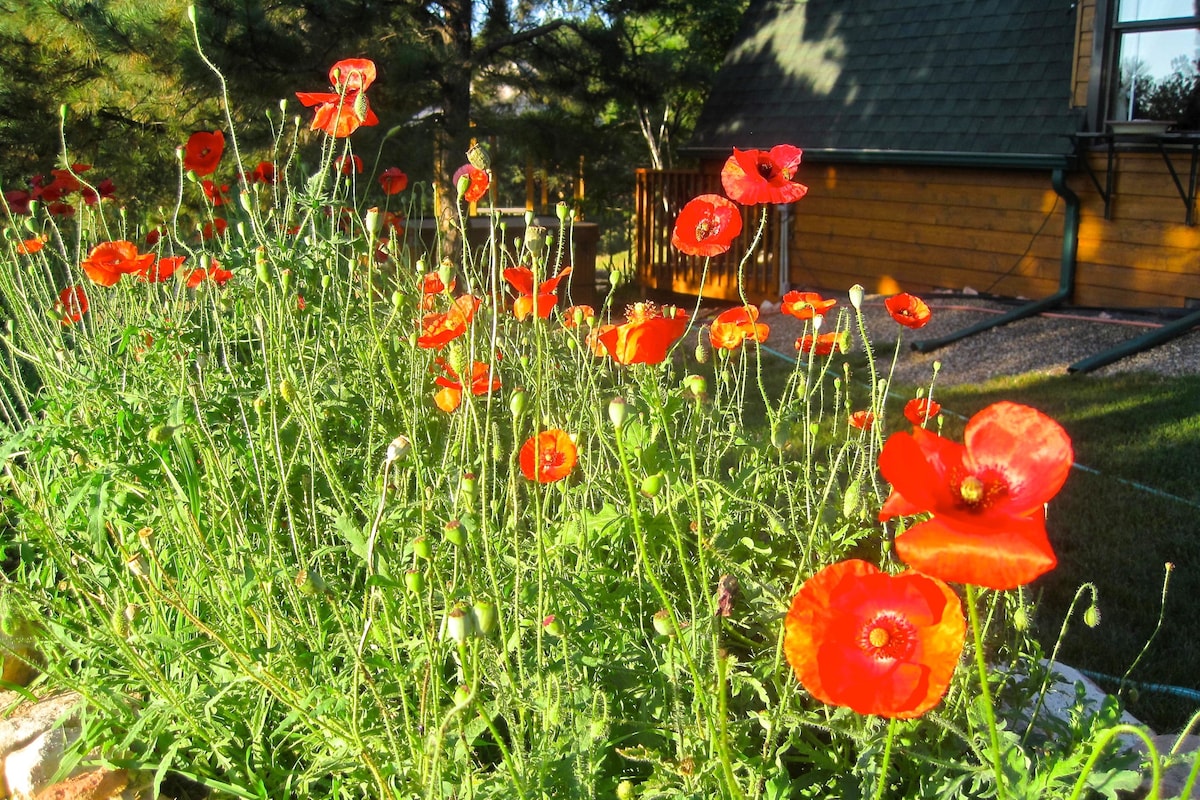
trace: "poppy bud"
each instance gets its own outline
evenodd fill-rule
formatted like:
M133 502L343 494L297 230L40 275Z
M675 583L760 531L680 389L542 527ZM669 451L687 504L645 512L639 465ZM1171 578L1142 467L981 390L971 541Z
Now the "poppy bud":
M648 475L642 480L640 489L641 494L649 498L654 498L659 494L664 484L664 475L660 472L652 475Z
M175 432L178 426L174 426L165 424L160 424L151 428L147 436L148 440L153 444L160 445L165 445L172 441Z
M364 226L373 239L378 234L381 229L381 220L378 207L370 207L367 211L364 217Z
M471 183L470 176L467 174L463 174L458 180L456 188L458 200L461 200L470 187Z
M466 153L466 157L469 163L477 169L484 171L490 169L490 156L485 146L477 143L471 146Z
M495 630L498 620L498 614L495 604L487 600L476 601L472 608L473 621L476 630L483 636L488 636Z
M456 374L460 376L469 375L468 366L468 355L465 349L457 339L450 346L447 361Z
M1086 625L1091 628L1097 627L1101 621L1101 614L1098 606L1093 603L1084 611L1083 619Z
M628 409L626 401L622 398L618 396L611 401L608 408L608 415L613 426L616 430L620 430L623 426L628 416Z
M859 503L861 490L861 484L859 480L854 480L848 486L843 497L843 516L848 519L853 517Z
M526 210L524 217L524 222L527 229L533 223L534 217L534 213L530 210Z
M449 291L453 278L454 268L452 262L447 259L443 259L438 268L438 277L446 291Z
M526 392L523 388L517 387L511 394L509 402L510 411L514 419L518 419L524 414L527 407L528 397Z
M403 302L403 294L398 290L392 292L391 298L391 302L394 309L399 309Z
M547 233L544 227L534 225L527 228L525 235L525 246L532 255L536 257L540 256L543 252Z
M824 321L823 315L818 314L814 314L811 321L814 333L820 330Z
M476 477L473 473L465 473L460 484L460 489L464 503L470 506L474 504L478 497L478 483Z
M697 362L701 364L707 363L709 356L709 352L703 343L698 343L695 348L694 355Z
M452 544L461 547L466 545L466 532L460 521L456 519L446 523L443 529L443 535L446 540Z
M652 618L652 625L656 633L660 636L672 636L673 632L669 612L664 609L655 612Z
M387 448L385 459L385 464L390 464L405 457L411 448L410 440L405 436L399 435L390 442Z
M1022 603L1016 607L1012 614L1012 623L1015 630L1020 632L1028 629L1029 625L1029 617L1027 607Z
M615 793L617 800L634 800L636 797L636 788L632 781L628 780L622 780L617 786Z
M462 644L470 634L473 623L472 619L462 604L457 604L447 613L443 625L442 636L443 640L447 638Z
M238 199L240 207L247 213L253 213L253 206L250 194L248 191L240 191L238 194Z
M292 274L290 269L283 269L280 274L280 284L282 291L285 295L290 294L290 290L292 281Z
M425 578L423 573L416 569L410 569L405 572L404 580L407 590L414 594L419 594L423 592L425 588Z
M856 284L849 288L849 299L852 306L856 311L861 310L861 306L864 296L865 291L863 286L859 284Z
M255 268L257 280L265 285L269 285L270 279L268 264L266 257L265 248L260 247L256 249L255 258Z
M543 628L546 633L556 638L562 638L565 634L565 629L562 622L553 614L546 617L542 623Z
M453 696L453 701L456 708L465 708L470 702L472 698L470 687L466 685L459 685L456 689Z
M297 391L295 385L289 378L285 378L280 384L279 388L279 392L284 401L290 404L294 402L297 398Z

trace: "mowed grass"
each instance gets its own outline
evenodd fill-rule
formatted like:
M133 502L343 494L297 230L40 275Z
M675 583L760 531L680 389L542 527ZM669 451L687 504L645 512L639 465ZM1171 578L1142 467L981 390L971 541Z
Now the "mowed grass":
M1110 377L1028 375L936 390L935 396L947 410L966 417L995 401L1010 400L1037 407L1060 422L1072 437L1078 466L1049 510L1048 528L1059 559L1058 568L1029 587L1038 603L1036 630L1048 654L1053 646L1070 603L1081 585L1090 581L1098 591L1101 624L1090 630L1078 612L1071 622L1059 655L1066 664L1120 678L1125 674L1149 640L1149 647L1129 677L1134 682L1173 685L1200 691L1200 489L1200 377L1167 378L1141 373ZM1160 732L1171 732L1184 725L1200 703L1177 694L1145 688L1122 693L1130 711ZM948 413L944 433L958 439L964 420ZM1166 563L1173 564L1164 610L1161 597ZM1107 690L1116 691L1117 682L1102 682ZM1154 635L1160 612L1164 615L1161 629Z

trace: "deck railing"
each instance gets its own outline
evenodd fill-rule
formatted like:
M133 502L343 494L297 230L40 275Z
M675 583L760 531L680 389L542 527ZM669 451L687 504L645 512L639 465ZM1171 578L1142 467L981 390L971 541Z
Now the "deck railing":
M750 248L765 213L765 222L761 242L741 269L746 298L753 303L779 298L779 213L770 206L745 207L742 211L744 230L727 253L711 258L705 275L705 258L685 255L671 246L671 236L676 216L688 201L701 194L723 194L719 175L692 170L655 170L641 169L637 171L635 238L636 267L639 281L646 289L694 295L700 293L702 284L704 297L734 300L739 299L738 278L739 265Z

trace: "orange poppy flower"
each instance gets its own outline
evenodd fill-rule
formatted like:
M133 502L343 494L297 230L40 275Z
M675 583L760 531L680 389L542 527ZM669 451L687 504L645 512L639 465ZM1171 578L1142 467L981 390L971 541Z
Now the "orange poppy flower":
M594 331L593 350L599 354L607 353L620 364L633 364L637 363L658 364L665 359L670 348L686 331L689 318L687 312L673 306L660 307L652 303L642 302L629 307L627 311L627 322L620 325L606 325Z
M48 238L45 234L40 236L24 240L16 245L16 249L19 254L26 255L31 255L40 251L44 246Z
M966 625L958 596L940 580L912 571L890 576L862 560L849 560L827 566L804 583L793 600L785 621L784 652L798 680L813 697L827 704L847 707L860 714L904 719L918 717L938 705L945 693L962 654Z
M750 150L742 151L735 148L722 170L721 177L726 194L733 200L744 205L791 203L805 196L809 187L793 181L802 157L801 149L791 145L777 145L768 151Z
M1034 408L1003 401L986 407L967 422L962 445L920 428L891 435L879 456L879 470L894 489L878 515L881 521L895 516L929 512L933 517L912 526L895 538L895 549L901 560L925 573L947 581L973 584L1001 591L1028 583L1057 565L1045 528L1045 504L1059 492L1070 470L1074 455L1069 437L1060 425Z
M534 277L532 272L527 266L516 267L503 270L503 277L520 293L513 305L513 315L519 321L523 321L534 312ZM556 293L559 282L571 273L571 267L567 266L554 277L539 284L536 289L537 297L536 303L538 316L543 319L548 318L556 306L558 299Z
M186 256L161 257L153 264L148 266L137 273L139 282L157 283L169 280L186 259Z
M154 254L139 254L137 246L127 240L101 243L92 249L81 265L90 280L97 284L110 287L116 284L123 274L135 273L149 267L155 260Z
M931 315L930 309L919 297L906 293L901 293L885 299L885 306L894 320L903 326L914 329L918 329L924 326L929 322Z
M848 336L845 331L816 335L806 334L798 338L795 343L796 350L805 353L811 352L818 356L826 356L835 353L845 353L848 349Z
M219 263L214 259L207 270L202 268L196 269L190 274L187 283L188 288L196 288L207 279L219 285L224 285L229 279L233 277L233 273L220 267Z
M334 166L342 175L361 174L363 170L363 161L358 155L344 155L334 160Z
M250 174L244 177L244 182L249 183L260 183L268 185L274 185L277 181L277 173L275 164L272 161L264 160L258 163Z
M864 431L870 431L873 427L875 419L874 414L868 410L858 410L851 414L848 421L851 426Z
M819 293L811 292L789 291L782 297L781 308L782 313L788 314L802 320L810 319L815 315L823 316L837 303L837 299L823 299Z
M428 349L439 348L466 332L467 328L481 303L480 299L471 295L462 295L456 299L448 311L426 315L422 320L422 332L416 341L419 347Z
M386 195L394 195L400 193L407 187L408 181L408 176L403 171L396 167L390 167L382 172L379 177L379 181L382 189Z
M717 316L710 328L710 342L714 348L732 350L740 346L745 340L753 340L760 343L766 341L769 334L769 325L756 322L760 312L755 306L742 306L728 309Z
M526 441L519 452L519 462L522 473L527 479L542 483L547 483L562 480L568 476L577 462L577 448L567 433L559 429L551 429L540 432Z
M81 321L82 317L89 310L89 303L84 287L77 285L64 288L60 293L55 309L63 314L60 321L64 326Z
M906 404L903 411L905 417L915 426L924 427L927 421L934 419L940 412L941 408L940 404L935 401L923 397L909 400Z
M207 176L215 172L223 154L224 146L224 135L219 129L211 132L195 132L189 138L185 146L183 161L184 168L193 172L196 176L201 177Z
M465 176L469 176L469 185L461 198L467 202L475 202L483 198L487 193L490 183L488 173L469 164L465 164L456 171L452 178L452 186L457 187L461 178Z
M221 236L226 232L228 224L223 218L216 218L211 222L204 224L201 231L201 240L207 241L215 237Z
M570 329L575 328L582 324L586 324L590 326L595 319L596 313L592 306L584 304L570 306L562 312L563 327Z
M345 138L362 126L378 125L379 119L371 109L365 91L376 78L376 66L368 59L345 59L334 64L329 71L329 79L335 91L331 93L296 92L296 96L304 106L316 109L311 129L320 130L336 138Z
M446 413L452 413L460 406L465 387L459 375L444 359L438 358L437 362L442 368L445 374L434 379L436 384L442 388L434 395L435 404ZM480 395L499 390L501 386L500 380L492 375L491 367L486 362L476 362L472 363L470 390L473 395Z
M713 194L703 194L689 201L677 216L672 236L672 245L684 253L690 255L709 257L727 252L741 232L743 226L740 209L727 198Z

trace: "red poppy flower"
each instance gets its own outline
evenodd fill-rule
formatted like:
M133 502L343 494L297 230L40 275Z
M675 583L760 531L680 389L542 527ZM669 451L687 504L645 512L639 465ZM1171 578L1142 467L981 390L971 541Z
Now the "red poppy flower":
M527 479L543 483L555 482L567 478L577 461L577 448L567 433L559 429L552 429L540 432L526 441L519 452L519 462L522 473Z
M468 325L472 320L481 302L479 298L469 295L462 295L456 299L450 309L446 312L430 314L422 318L422 332L417 341L419 347L428 349L441 347L466 332Z
M961 445L920 428L890 436L879 457L879 470L894 488L879 514L880 519L929 511L933 518L917 524L895 537L896 552L908 565L946 581L974 584L998 590L1011 589L1029 582L1056 566L1056 559L1046 534L1044 506L1062 487L1074 458L1068 434L1055 421L1033 408L1004 401L987 407L968 421Z
M187 283L188 288L196 288L206 280L210 280L218 285L224 285L229 279L233 277L233 273L220 267L219 263L214 259L208 269L199 268L193 271L189 276Z
M689 318L687 312L674 306L660 307L648 302L634 304L627 309L627 322L620 325L606 325L594 331L594 351L607 353L620 364L633 364L638 363L657 364L665 360L669 349L686 331Z
M727 252L741 232L743 226L740 209L727 198L713 194L703 194L689 201L680 212L676 219L671 241L673 246L688 255L711 257Z
M815 315L823 316L837 303L837 299L823 299L819 293L811 292L789 291L783 297L781 303L781 312L803 320L811 319Z
M171 278L186 259L186 255L160 258L153 264L148 266L137 273L139 281L152 283L165 282Z
M595 319L596 313L592 306L584 304L570 306L562 312L563 327L570 329L575 328L582 324L587 324L590 326Z
M112 180L106 178L97 184L95 188L87 187L82 188L81 195L87 205L92 205L103 200L110 199L115 195L116 190Z
M438 358L437 362L442 368L445 374L434 379L436 384L441 388L435 395L435 404L446 413L452 413L460 406L465 387L459 375L444 359ZM499 390L501 386L500 380L492 375L490 366L486 363L477 361L472 364L470 390L473 395L480 395Z
M836 352L845 353L848 349L848 335L843 331L816 335L806 334L796 339L795 346L797 351L805 353L813 352L817 356L827 356Z
M63 316L60 321L64 326L81 321L83 315L88 312L89 302L83 286L75 285L63 289L60 293L58 302L55 307Z
M382 189L386 195L394 195L404 191L408 183L408 176L403 171L396 167L390 167L382 172L379 177L379 181Z
M331 67L328 74L329 80L337 91L364 91L375 81L377 74L376 65L370 59L352 58L340 60Z
M216 169L222 157L224 148L224 135L219 129L211 132L195 132L189 138L185 146L183 162L185 169L193 172L197 176L202 177L212 174Z
M4 193L4 203L12 214L17 215L26 215L30 213L30 209L29 204L32 198L29 192L22 190L9 190Z
M33 238L24 240L16 245L16 249L19 254L26 255L30 255L39 252L44 246L48 238L45 234Z
M46 207L48 213L53 216L65 216L67 217L75 215L75 208L71 204L61 201L49 203Z
M769 334L769 325L756 322L760 312L755 306L742 306L728 309L717 316L710 326L710 341L713 347L719 349L734 350L746 340L753 340L760 343L766 341Z
M110 287L116 284L123 274L135 273L150 266L155 260L154 254L140 254L135 244L122 240L102 243L92 249L81 265L90 280L98 284Z
M938 402L923 397L909 400L904 407L904 416L915 426L924 427L926 422L932 420L940 413L941 407Z
M503 270L503 277L520 293L513 303L513 315L519 321L523 321L534 312L534 277L532 272L527 266L516 267ZM536 291L537 297L536 303L538 316L543 319L549 318L557 303L556 289L560 281L571 273L571 267L567 266L554 277L538 284Z
M363 170L363 161L358 155L344 155L334 160L334 166L342 175L361 174Z
M777 145L769 151L753 150L741 151L736 148L722 169L721 178L726 194L733 200L744 205L790 203L800 199L807 193L808 187L793 180L801 160L802 152L799 148L789 145Z
M230 188L228 184L222 184L218 185L208 179L201 181L201 186L206 197L215 206L227 205L229 201L227 195Z
M274 185L277 181L277 173L275 163L266 159L258 163L249 175L243 175L243 182L248 184L257 183L261 183L267 185Z
M944 695L961 656L966 627L960 601L953 591L940 580L912 571L890 576L862 560L849 560L827 566L803 584L794 599L785 620L784 652L797 678L809 693L824 703L847 707L860 714L904 719L918 717L937 705Z
M930 309L919 297L906 293L901 293L885 299L885 305L894 320L905 327L916 329L923 327L929 322L931 315Z
M461 178L465 176L469 176L469 184L461 198L467 202L475 202L483 198L487 193L490 183L488 173L469 164L465 164L454 173L452 180L452 185L457 187Z
M858 410L851 414L848 421L851 426L866 431L870 431L873 427L875 419L874 414L868 410Z
M211 222L204 224L201 231L201 239L207 241L215 237L221 236L226 232L228 224L223 218L216 218Z

